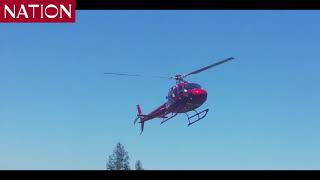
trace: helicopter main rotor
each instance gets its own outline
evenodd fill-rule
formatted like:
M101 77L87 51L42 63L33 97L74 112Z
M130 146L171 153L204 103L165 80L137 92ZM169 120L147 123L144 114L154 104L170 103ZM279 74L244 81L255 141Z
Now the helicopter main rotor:
M229 58L222 60L207 66L201 68L197 70L191 72L185 75L178 74L178 75L173 76L169 77L161 76L147 76L145 77L155 78L168 79L172 80L172 79L176 80L176 83L185 82L187 82L183 79L191 75L197 74L201 72L209 69L215 66L222 64L226 62L234 59L233 57L229 57ZM114 75L131 76L144 77L144 76L139 74L135 74L117 73L108 72L103 74Z

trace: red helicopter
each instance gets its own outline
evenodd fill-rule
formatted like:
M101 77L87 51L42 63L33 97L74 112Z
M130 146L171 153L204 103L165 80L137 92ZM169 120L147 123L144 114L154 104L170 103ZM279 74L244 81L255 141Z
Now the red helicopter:
M188 126L189 126L202 119L207 115L209 109L206 109L200 112L196 111L207 99L207 91L200 86L199 84L185 81L184 79L190 75L196 74L218 65L234 59L233 57L229 57L229 58L222 60L207 66L194 71L185 75L176 75L172 77L152 76L154 78L158 78L175 79L176 81L175 86L171 87L167 96L166 97L167 101L153 111L148 114L143 114L139 104L137 107L138 112L137 117L134 121L134 125L139 119L141 124L141 129L140 136L144 129L144 123L155 118L162 118L161 124L171 119L180 113L186 114L188 121ZM142 75L134 74L110 73L103 73L106 74L130 76L140 76ZM196 113L190 116L187 113L192 111Z

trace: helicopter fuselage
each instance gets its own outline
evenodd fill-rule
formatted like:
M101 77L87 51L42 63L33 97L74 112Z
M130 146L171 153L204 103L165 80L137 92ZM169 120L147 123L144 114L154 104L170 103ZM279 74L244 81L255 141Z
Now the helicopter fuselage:
M147 121L156 118L167 118L166 115L171 113L175 114L180 113L185 113L196 109L202 105L207 99L207 91L203 89L200 85L195 83L182 82L177 84L170 89L168 94L166 98L167 98L167 102L166 102L147 115L141 115L141 117L140 117L142 121Z
M167 97L168 101L166 103L168 111L172 113L183 113L191 111L201 106L207 99L207 91L202 88L199 84L193 83L182 82L173 87L170 91Z

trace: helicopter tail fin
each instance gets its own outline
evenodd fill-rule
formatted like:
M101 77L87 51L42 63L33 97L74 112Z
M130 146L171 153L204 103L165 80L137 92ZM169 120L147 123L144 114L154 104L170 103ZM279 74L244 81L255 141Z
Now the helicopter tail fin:
M142 134L144 127L144 121L142 121L141 124L141 129L140 136Z
M137 105L138 115L141 115L142 113L142 111L139 104Z
M138 112L137 117L134 121L134 123L135 125L138 119L139 121L139 118L141 123L141 117L143 117L142 111L139 104L138 106L137 104L137 110Z
M139 124L140 122L141 124L143 117L144 119L145 115L143 115L139 104L138 103L137 108L138 112L137 117L134 121L134 124L136 124L138 120L139 118L140 120Z
M140 119L140 122L138 123L141 123L141 130L140 135L141 135L144 129L144 123L143 119L140 118L147 117L146 116L142 114L142 111L140 105L137 105L137 109L138 113L137 117L134 122L135 125L138 119L139 120Z

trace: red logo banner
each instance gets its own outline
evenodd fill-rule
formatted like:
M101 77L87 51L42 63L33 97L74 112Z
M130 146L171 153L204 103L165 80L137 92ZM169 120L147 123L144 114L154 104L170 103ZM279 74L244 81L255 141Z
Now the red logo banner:
M9 23L11 22L16 23L26 22L24 23L32 22L55 23L62 22L75 23L76 0L0 0L0 23L3 22Z

